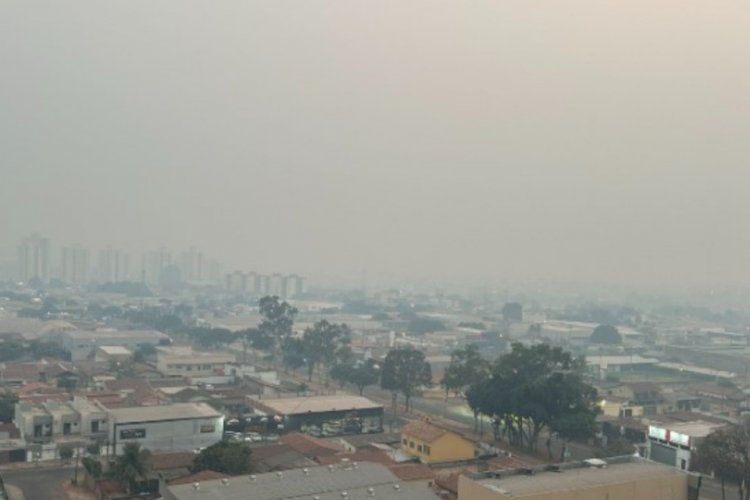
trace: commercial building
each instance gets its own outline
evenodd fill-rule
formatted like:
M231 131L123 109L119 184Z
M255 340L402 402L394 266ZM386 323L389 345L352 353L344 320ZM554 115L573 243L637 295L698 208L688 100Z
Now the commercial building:
M724 424L704 422L699 420L691 422L677 422L669 424L653 424L648 427L648 456L651 460L683 470L689 470L694 452L702 440L712 432L722 427Z
M325 437L349 434L376 433L382 432L383 414L383 406L361 396L341 395L323 396L271 399L264 399L248 396L247 400L248 406L257 414L272 416L278 422L284 431L298 431L318 437Z
M458 500L496 500L511 499L538 500L678 500L699 499L700 478L678 470L635 457L621 457L607 460L591 459L585 461L520 469L489 472L459 477Z
M224 415L204 403L179 403L177 404L110 409L109 429L108 433L111 450L114 454L120 454L127 443L138 442L143 447L153 451L187 451L209 446L221 440L223 433Z
M122 346L134 351L142 344L157 345L170 342L169 336L154 330L103 331L89 331L77 330L59 333L53 336L59 341L64 350L70 353L72 362L88 359L94 355L95 349L99 346Z
M236 355L219 352L211 352L195 351L189 346L174 347L170 346L157 347L157 369L165 375L191 377L195 378L225 375L227 364L236 363Z
M324 500L356 500L373 498L383 500L435 500L439 497L427 486L420 482L403 482L383 464L364 462L359 464L350 463L306 468L206 481L190 484L168 485L162 493L165 500L255 500L313 499Z
M429 464L444 462L453 462L471 460L475 458L475 446L474 442L453 431L434 424L427 418L411 422L402 428L401 435L401 448L405 453L416 456L424 463Z

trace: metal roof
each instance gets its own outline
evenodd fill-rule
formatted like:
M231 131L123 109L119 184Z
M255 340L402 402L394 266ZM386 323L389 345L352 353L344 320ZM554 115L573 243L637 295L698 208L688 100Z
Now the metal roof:
M323 466L283 471L280 476L276 473L259 474L252 479L247 475L234 477L225 482L218 480L201 482L197 489L193 484L173 486L168 486L169 493L177 500L200 500L209 498L213 500L273 500L303 498L310 499L317 495L322 500L340 500L345 497L350 500L369 499L373 498L367 488L372 488L376 499L433 500L437 498L426 485L417 483L401 484L396 476L383 465L375 463L360 463L356 467ZM341 492L347 492L346 496L342 497Z

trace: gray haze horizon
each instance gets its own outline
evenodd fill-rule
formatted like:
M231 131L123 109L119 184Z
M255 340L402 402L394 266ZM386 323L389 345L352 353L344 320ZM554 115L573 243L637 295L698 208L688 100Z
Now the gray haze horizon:
M568 1L337 1L293 2L255 1L67 2L8 0L0 5L0 92L4 100L0 122L0 260L13 260L19 239L35 230L60 243L139 250L199 248L225 263L227 269L297 272L333 282L358 283L366 269L367 280L488 284L512 281L611 284L648 289L744 285L750 278L750 234L740 221L750 210L750 3L742 2L572 0Z

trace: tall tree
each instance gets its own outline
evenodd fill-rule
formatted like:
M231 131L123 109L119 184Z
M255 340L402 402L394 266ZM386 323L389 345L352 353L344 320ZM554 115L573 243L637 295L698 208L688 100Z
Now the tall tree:
M589 339L591 343L595 344L616 345L620 345L622 342L622 337L618 330L615 326L602 324L597 326L593 331Z
M346 324L339 324L331 323L326 320L317 321L312 327L306 329L302 338L301 346L308 372L308 380L312 380L312 376L317 366L322 364L332 366L337 355L343 347L350 342L351 331Z
M284 339L292 334L292 330L295 318L298 312L296 308L276 296L267 296L260 299L259 304L259 310L263 318L258 328L262 336L270 339L274 346L281 346Z
M441 385L446 390L446 397L450 391L457 392L463 392L470 386L486 379L489 373L489 363L481 357L478 347L474 343L462 349L458 349L451 354L451 360L449 365L445 370Z
M136 494L139 481L145 480L149 470L150 451L141 447L138 442L129 442L124 447L123 454L116 459L109 473L112 478L119 481L129 494Z
M211 470L222 473L232 475L237 475L246 473L251 471L252 467L251 458L251 450L245 443L234 442L223 440L202 450L195 458L193 464L192 471L197 472L205 470Z
M520 303L516 302L509 302L511 303L506 303L502 309L502 313L505 320L509 322L519 322L523 320L523 307Z
M331 377L343 385L350 383L356 387L360 395L363 395L364 389L368 386L377 384L380 378L380 366L374 359L369 359L363 362L359 362L352 364L336 364L331 371Z
M521 344L513 344L511 352L497 359L492 367L490 377L472 386L469 391L472 397L470 405L493 419L496 434L503 433L515 445L525 444L531 449L535 448L540 433L545 429L549 429L568 439L591 435L594 430L594 418L598 411L596 404L596 391L582 381L582 374L585 364L582 359L575 359L568 353L557 347L553 348L546 344L527 347Z
M405 397L405 411L410 411L411 398L416 394L420 387L432 385L431 365L426 360L423 352L410 348L396 348L389 351L383 363L381 378L381 387L392 392L395 413L396 396L400 393Z
M742 422L715 431L707 436L700 445L695 459L691 465L691 469L714 475L720 480L722 489L722 499L725 499L725 481L735 482L738 486L739 500L748 500L750 496L750 422L745 418Z

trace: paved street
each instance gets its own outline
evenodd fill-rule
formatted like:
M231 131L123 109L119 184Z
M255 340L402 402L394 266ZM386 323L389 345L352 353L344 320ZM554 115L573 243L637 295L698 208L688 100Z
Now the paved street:
M65 500L68 498L62 488L63 482L72 478L73 474L73 469L68 466L65 467L57 466L55 467L46 467L15 469L1 470L0 475L6 484L14 486L21 490L24 496L25 500Z

